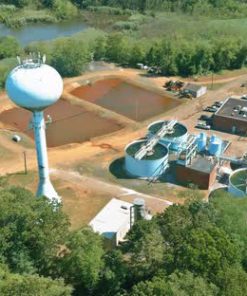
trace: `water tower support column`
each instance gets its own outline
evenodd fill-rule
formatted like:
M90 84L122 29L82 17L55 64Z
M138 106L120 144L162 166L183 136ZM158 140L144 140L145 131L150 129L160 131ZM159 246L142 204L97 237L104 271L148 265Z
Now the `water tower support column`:
M46 196L48 199L53 200L60 202L60 199L51 182L50 179L49 175L48 160L46 145L45 123L43 113L42 111L34 111L33 114L33 125L36 147L37 157L39 173L39 182L38 189L36 195L39 196Z

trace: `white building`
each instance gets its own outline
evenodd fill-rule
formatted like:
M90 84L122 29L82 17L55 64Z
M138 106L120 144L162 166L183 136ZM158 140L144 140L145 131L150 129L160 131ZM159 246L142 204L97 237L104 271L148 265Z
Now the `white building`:
M196 98L200 97L205 94L206 94L207 90L207 87L195 84L189 83L188 84L187 83L183 89L184 94L185 93L189 93L190 94L194 97Z
M130 228L130 215L132 204L130 203L113 198L91 221L89 224L95 232L97 232L103 236L108 240L107 245L114 246L118 245L119 241L122 241Z

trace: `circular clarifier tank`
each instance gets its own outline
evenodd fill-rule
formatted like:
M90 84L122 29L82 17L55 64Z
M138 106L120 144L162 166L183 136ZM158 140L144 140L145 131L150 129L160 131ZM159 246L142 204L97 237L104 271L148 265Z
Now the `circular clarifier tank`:
M59 99L62 93L63 89L63 81L60 75L55 69L48 65L40 63L36 63L31 60L27 61L13 69L10 73L7 78L6 85L6 89L9 96L14 103L19 106L28 110L33 111L40 111L53 104Z
M245 167L244 169L240 169L235 171L230 175L229 179L229 183L228 190L233 196L240 197L247 197L247 170Z
M184 125L180 123L176 123L173 129L167 133L164 137L160 139L160 144L166 145L170 145L169 149L177 151L181 150L183 144L186 143L188 135L188 131L185 125ZM161 120L153 123L148 126L149 137L155 134L161 129L164 124L170 122L168 121Z
M139 160L135 158L135 154L142 148L140 147L145 146L146 140L139 140L133 142L126 146L125 151L125 169L130 175L135 176L141 178L145 178L156 177L164 173L164 172L168 166L168 148L163 145L158 143L158 144L141 159Z

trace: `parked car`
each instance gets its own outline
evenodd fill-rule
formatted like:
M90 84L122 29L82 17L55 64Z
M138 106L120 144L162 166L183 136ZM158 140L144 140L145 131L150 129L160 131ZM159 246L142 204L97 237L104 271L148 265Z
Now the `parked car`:
M215 112L219 109L215 106L209 106L207 107L202 111L210 112L214 113Z
M208 115L204 114L202 114L200 118L200 120L207 121L205 122L210 122L212 119L212 117Z
M218 107L218 108L222 106L224 102L225 101L217 101L212 105L217 107Z
M241 98L241 99L246 100L247 100L247 95L243 95Z
M212 127L205 122L198 122L196 126L194 127L202 129L208 130L212 129L210 128Z

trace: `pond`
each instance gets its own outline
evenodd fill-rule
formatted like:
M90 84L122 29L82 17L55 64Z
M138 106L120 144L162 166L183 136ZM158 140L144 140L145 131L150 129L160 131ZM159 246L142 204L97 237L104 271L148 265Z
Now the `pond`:
M39 23L29 24L23 27L19 28L11 28L7 27L3 24L0 23L0 37L8 35L14 36L19 42L23 47L30 43L36 41L41 41L54 39L59 37L68 36L75 34L88 28L88 26L78 19L57 23L51 23L47 24Z

